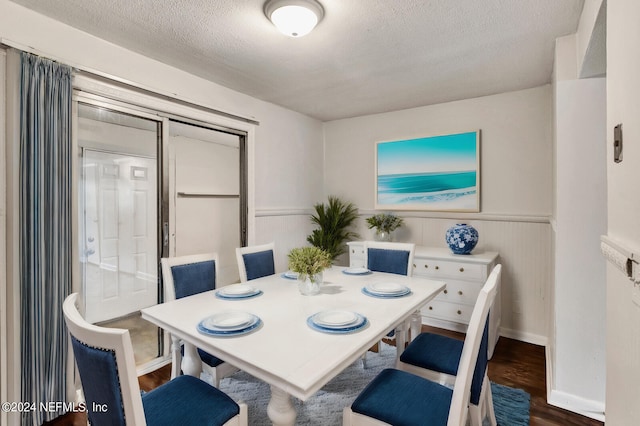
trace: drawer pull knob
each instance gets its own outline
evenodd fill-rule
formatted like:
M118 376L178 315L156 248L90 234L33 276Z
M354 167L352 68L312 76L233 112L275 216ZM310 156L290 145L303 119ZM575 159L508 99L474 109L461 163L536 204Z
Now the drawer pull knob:
M435 266L435 269L438 270L439 268L439 266Z
M464 268L462 266L459 270L460 272L464 272Z
M433 310L433 307L431 306L428 307L429 310Z
M411 265L414 267L412 268L416 268L416 264Z
M444 294L448 294L448 290L446 289L442 292L444 292Z
M461 310L458 310L457 313L459 315L461 315L462 311L461 313Z
M424 267L427 268L429 267L428 264L425 264Z
M459 295L463 295L463 291L459 290L458 293Z

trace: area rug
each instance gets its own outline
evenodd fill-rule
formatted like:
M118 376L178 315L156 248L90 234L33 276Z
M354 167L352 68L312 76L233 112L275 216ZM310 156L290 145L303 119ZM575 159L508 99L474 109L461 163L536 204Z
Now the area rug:
M363 368L362 361L357 361L332 380L305 403L294 398L293 402L298 414L295 425L314 426L337 426L342 424L342 410L353 402L359 393L382 369L394 366L396 349L383 343L380 353L367 353L367 369ZM237 401L244 401L248 406L250 426L266 426L271 425L267 415L267 406L270 395L270 386L242 371L222 380L219 388ZM517 426L529 424L529 394L524 391L492 383L492 390L497 421L500 426Z
M529 426L530 395L526 391L506 386L491 382L491 388L494 404L494 409L498 426Z

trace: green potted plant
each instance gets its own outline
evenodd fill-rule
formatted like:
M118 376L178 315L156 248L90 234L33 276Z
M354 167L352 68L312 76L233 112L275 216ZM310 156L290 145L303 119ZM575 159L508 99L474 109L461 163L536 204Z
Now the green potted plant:
M300 292L304 295L311 295L319 293L323 278L323 271L327 268L331 266L331 257L329 253L317 247L312 246L292 249L288 255L288 266L290 270L298 274L298 284Z
M312 245L328 252L331 257L331 261L334 261L337 257L346 252L346 247L345 242L359 237L357 233L349 229L358 218L358 210L352 203L346 202L335 196L328 196L328 204L320 203L314 205L315 214L311 216L311 221L320 228L313 230L312 234L307 237L307 241Z
M376 228L375 239L379 241L391 241L392 237L392 232L403 225L403 219L392 213L380 213L366 219L369 229Z

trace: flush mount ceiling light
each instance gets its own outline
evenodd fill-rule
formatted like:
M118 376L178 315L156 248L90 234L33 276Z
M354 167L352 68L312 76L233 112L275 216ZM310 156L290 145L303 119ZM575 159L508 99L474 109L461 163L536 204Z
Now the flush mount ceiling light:
M324 11L320 3L314 0L268 0L264 7L264 14L269 18L279 31L286 35L293 37L301 37L309 33L323 17Z

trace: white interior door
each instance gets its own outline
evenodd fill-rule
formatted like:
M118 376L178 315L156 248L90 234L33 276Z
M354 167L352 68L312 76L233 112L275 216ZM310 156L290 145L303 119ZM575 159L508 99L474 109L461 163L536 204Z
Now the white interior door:
M87 251L86 274L86 288L87 319L93 323L124 316L157 303L157 233L154 220L149 219L157 217L156 196L156 167L154 159L84 149L83 154L84 173L86 240Z

